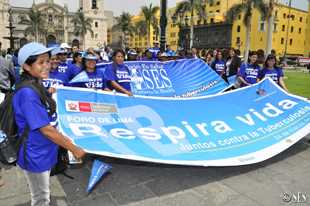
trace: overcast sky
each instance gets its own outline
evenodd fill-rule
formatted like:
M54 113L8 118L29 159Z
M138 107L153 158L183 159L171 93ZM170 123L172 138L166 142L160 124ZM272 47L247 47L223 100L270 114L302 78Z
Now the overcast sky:
M105 9L107 10L111 10L113 11L115 16L119 15L121 12L126 11L131 13L132 14L137 14L139 11L141 6L146 5L150 4L148 3L152 3L155 5L159 5L160 1L161 0L105 0ZM60 5L64 5L64 3L67 3L70 11L76 11L78 7L78 0L54 0L54 2ZM30 7L32 4L32 0L10 0L12 6ZM307 10L308 0L293 0L293 5L301 9ZM168 0L169 4L169 8L175 5L176 0ZM46 1L44 0L35 0L36 3L40 3ZM283 2L288 2L288 0L280 0Z

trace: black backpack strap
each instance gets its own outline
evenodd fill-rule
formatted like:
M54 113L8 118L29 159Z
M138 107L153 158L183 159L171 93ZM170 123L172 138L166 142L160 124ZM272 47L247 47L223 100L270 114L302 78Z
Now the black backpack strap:
M26 157L26 153L27 145L26 143L28 139L30 129L28 125L25 126L24 130L16 143L16 148L18 148L17 153L17 159L19 156L19 154L21 146L23 146L23 157L24 159L25 165L27 168L28 162L28 161ZM27 87L33 89L39 96L41 101L45 106L46 104L46 95L41 92L38 88L33 85L33 82L29 81L24 81L17 85L16 86L14 93L15 91L15 93L21 89Z

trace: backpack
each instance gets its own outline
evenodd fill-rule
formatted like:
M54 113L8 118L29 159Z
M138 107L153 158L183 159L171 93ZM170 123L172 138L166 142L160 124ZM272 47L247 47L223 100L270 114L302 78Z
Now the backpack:
M18 132L18 128L15 121L15 116L13 108L13 98L15 93L19 90L23 88L28 87L32 88L40 97L43 103L44 99L42 92L37 88L29 81L24 81L17 85L15 90L10 90L6 95L4 101L0 105L0 161L6 164L12 164L16 163L18 155L19 150L22 145L24 146L24 151L26 151L26 143L29 131L29 127L27 126L19 138ZM24 152L24 159L26 155Z

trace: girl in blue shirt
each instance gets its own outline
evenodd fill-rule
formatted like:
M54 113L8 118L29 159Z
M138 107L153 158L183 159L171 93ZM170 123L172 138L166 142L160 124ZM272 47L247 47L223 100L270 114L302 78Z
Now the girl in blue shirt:
M73 55L73 61L67 66L69 66L69 70L71 70L73 74L73 76L77 75L82 69L82 63L83 57L82 59L83 53L81 52L75 52Z
M288 90L285 84L283 79L284 75L282 69L283 68L277 67L276 62L276 58L275 56L270 54L270 55L267 56L264 66L264 68L259 72L258 77L258 81L262 80L265 77L269 77L274 81L281 87L288 92Z
M55 121L56 113L56 102L47 94L46 90L42 84L42 80L48 78L50 66L49 57L50 50L41 44L32 42L25 45L19 50L18 61L24 71L21 76L21 81L35 86L45 98L47 102L42 102L39 94L30 87L23 87L16 92L13 98L13 105L16 123L18 127L18 132L20 136L25 130L28 131L26 138L25 143L21 145L18 156L17 165L23 170L27 180L31 194L31 206L44 206L49 205L50 201L50 188L49 190L51 168L56 164L57 158L58 145L72 152L76 158L80 158L86 155L84 151L73 144L70 139L64 136L60 133L52 126L51 122Z
M58 86L63 86L68 84L69 80L69 76L68 72L60 72L58 69L58 67L60 63L60 61L57 54L57 49L56 49L51 52L50 63L51 67L50 68L49 76L48 78L43 80L43 83L44 87L48 89L49 93L53 93L57 90L55 88Z
M257 80L258 74L260 70L260 66L257 64L257 60L258 56L257 57L257 52L254 51L249 53L249 59L248 63L243 63L240 67L240 69L238 73L238 77L241 82L241 85L242 87L250 85L257 83Z
M221 51L217 51L214 62L212 62L211 67L214 70L222 77L224 77L225 73L225 64L226 64L224 60L223 61L223 56Z
M130 73L128 67L124 64L124 60L125 54L123 50L116 50L113 54L112 59L113 57L113 63L109 65L106 69L105 73L110 87L110 89L114 89L119 92L126 94L129 96L133 95L131 91L131 84L130 86L131 78Z
M77 85L77 86L85 88L90 88L103 90L108 91L110 91L107 86L107 81L103 71L102 70L98 70L96 67L97 60L98 60L96 56L92 54L85 54L84 58L83 56L82 66L83 72L86 72L88 79L88 81L87 82L83 82Z

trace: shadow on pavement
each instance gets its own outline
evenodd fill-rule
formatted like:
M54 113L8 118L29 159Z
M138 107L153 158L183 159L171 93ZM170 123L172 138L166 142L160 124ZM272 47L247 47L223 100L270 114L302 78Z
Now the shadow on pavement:
M113 158L100 157L91 155L86 158L82 167L70 169L67 173L74 177L74 181L61 175L57 176L67 196L68 205L86 205L91 206L86 201L98 199L98 202L105 202L105 205L118 205L126 204L181 191L187 190L195 187L224 179L232 176L236 176L245 173L282 161L291 156L293 156L307 149L309 145L305 143L305 140L301 140L289 149L270 159L263 162L251 165L231 167L199 167L179 166L132 161ZM113 166L111 174L108 174L95 188L91 194L87 195L86 190L93 158L98 158L107 163ZM78 203L84 199L84 204Z

